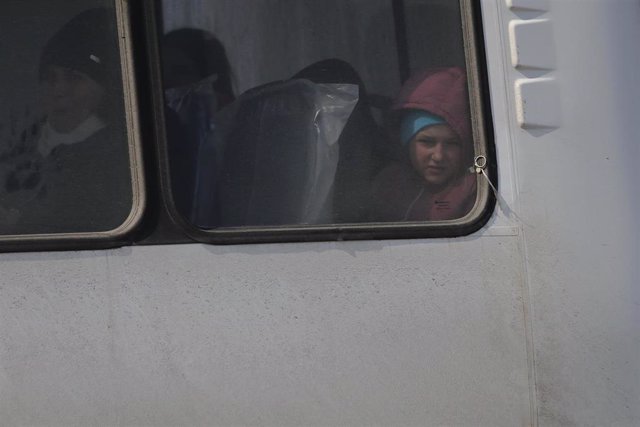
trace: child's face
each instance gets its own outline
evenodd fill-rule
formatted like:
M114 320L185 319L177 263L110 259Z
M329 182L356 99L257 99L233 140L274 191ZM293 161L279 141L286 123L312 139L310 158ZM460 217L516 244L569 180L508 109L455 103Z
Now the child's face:
M44 101L49 123L58 132L70 132L97 110L103 98L104 90L100 85L84 73L66 68L53 65L47 68L42 78L42 85L44 93Z
M462 144L456 133L447 124L440 124L427 127L418 132L412 139L409 144L411 162L414 169L426 181L427 185L438 187L444 186L448 184L459 174L462 169L462 161L463 153Z

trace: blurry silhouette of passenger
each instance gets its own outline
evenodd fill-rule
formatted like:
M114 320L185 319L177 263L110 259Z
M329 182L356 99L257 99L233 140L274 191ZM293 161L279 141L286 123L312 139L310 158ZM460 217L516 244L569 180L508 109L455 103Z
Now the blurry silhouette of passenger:
M167 117L178 117L183 135L174 135L168 138L168 149L173 198L178 211L194 224L205 228L214 226L217 222L218 211L216 185L221 147L217 141L215 117L217 111L232 102L235 98L233 89L231 67L224 46L214 35L204 30L189 28L184 28L169 32L162 40L163 81L167 106L172 110Z
M3 233L48 233L105 231L113 229L122 224L131 211L132 199L128 148L121 97L120 69L113 20L106 9L98 8L80 13L61 28L46 44L40 58L39 77L44 113L43 119L29 127L0 158L3 173L0 177L0 205L15 214L13 219L0 218L0 228Z
M163 84L165 89L172 89L191 86L209 79L216 96L218 109L224 107L235 99L233 88L231 66L224 46L214 35L204 30L189 28L182 28L170 32L165 35L162 42L163 74Z

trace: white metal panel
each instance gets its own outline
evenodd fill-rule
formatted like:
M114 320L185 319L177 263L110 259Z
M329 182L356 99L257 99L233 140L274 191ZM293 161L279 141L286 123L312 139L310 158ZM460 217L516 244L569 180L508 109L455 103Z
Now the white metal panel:
M409 425L530 426L528 374L524 325L519 237L511 235L424 242L402 241L215 247L197 245L128 248L103 252L55 254L1 255L0 295L0 412L6 425Z
M516 156L518 211L524 222L525 250L533 315L532 323L538 422L544 426L640 426L640 310L639 233L640 193L637 188L637 164L640 159L639 135L640 89L637 72L640 66L640 54L637 41L640 37L640 3L633 0L603 0L575 1L551 0L550 12L542 17L551 17L554 26L557 69L553 74L561 92L559 108L562 114L562 126L557 130L517 129L516 109L511 109L509 123L495 124L508 126ZM488 49L491 74L492 93L504 91L507 97L493 101L495 105L516 102L515 83L517 79L531 77L504 65L510 61L506 34L510 20L520 18L493 1L484 1L485 19L490 20L499 12L501 22L493 28L486 26L488 46L502 40L502 52L494 47ZM497 27L504 33L494 34Z
M550 130L560 127L562 122L562 112L560 98L560 88L554 78L538 78L532 79L524 78L516 80L515 85L515 94L516 116L519 126L526 129L545 129Z

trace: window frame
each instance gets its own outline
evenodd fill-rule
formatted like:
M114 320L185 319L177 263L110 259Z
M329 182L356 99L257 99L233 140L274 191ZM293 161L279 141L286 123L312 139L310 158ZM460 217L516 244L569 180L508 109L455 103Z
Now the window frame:
M469 235L481 229L491 217L495 208L495 197L485 180L479 180L476 204L470 213L461 219L436 222L371 222L355 224L291 225L284 226L228 228L213 230L202 230L183 218L174 205L169 174L159 42L161 34L162 11L159 0L143 0L139 2L113 0L116 13L131 171L132 209L128 219L116 229L101 232L18 235L0 235L0 252L91 249L103 249L128 245L147 245L196 242L211 244L238 244L325 241L434 238L449 238ZM497 187L497 171L482 28L480 0L459 0L469 92L471 120L476 155L484 155L489 161L485 171Z
M248 226L207 230L196 227L179 213L173 201L169 169L168 146L164 123L164 102L159 42L162 32L162 7L153 1L145 1L145 15L153 18L147 21L147 50L152 65L150 78L154 100L156 123L158 165L160 172L162 199L171 220L184 234L194 241L213 245L297 242L426 238L451 238L469 235L481 229L489 220L495 210L495 196L486 180L478 179L478 191L475 205L469 213L460 219L443 221L395 222L372 222L352 224L288 225L262 227ZM476 0L459 0L470 106L471 125L474 143L475 156L485 156L487 160L486 173L497 188L497 169L489 97L486 61L484 51L480 2Z
M92 249L110 248L120 246L126 243L128 238L136 229L142 220L146 204L146 197L141 138L141 129L138 113L137 84L135 75L132 34L132 22L128 0L112 0L115 13L121 74L123 87L123 99L127 138L129 168L131 173L130 179L132 192L131 209L128 216L122 224L112 230L89 232L83 232L0 235L0 252L19 251L53 250Z

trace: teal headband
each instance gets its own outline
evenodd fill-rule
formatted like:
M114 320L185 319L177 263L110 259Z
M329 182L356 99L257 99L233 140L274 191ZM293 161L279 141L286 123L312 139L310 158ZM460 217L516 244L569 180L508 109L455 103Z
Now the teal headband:
M446 124L446 121L439 117L430 113L420 110L411 110L403 114L400 126L400 138L403 145L407 145L418 132L426 127L441 124Z

